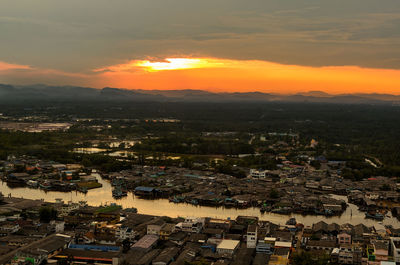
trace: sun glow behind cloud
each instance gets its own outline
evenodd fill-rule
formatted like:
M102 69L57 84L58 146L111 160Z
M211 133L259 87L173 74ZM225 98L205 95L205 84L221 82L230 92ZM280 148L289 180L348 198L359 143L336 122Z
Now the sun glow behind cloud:
M141 69L150 72L154 72L168 70L196 69L201 68L206 68L223 67L224 63L220 60L211 59L203 58L167 58L162 61L138 60L133 60L123 64L119 64L103 68L96 69L93 71L98 72L109 71L113 72L126 71L136 71Z
M203 68L207 68L221 66L224 64L220 62L211 61L210 59L204 59L182 58L168 58L164 60L167 62L152 62L147 60L145 61L139 61L137 65L146 69L149 71L176 70L187 69Z

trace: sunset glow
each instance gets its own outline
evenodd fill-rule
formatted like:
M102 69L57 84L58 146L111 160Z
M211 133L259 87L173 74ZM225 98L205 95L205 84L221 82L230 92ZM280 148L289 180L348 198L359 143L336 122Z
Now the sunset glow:
M61 80L66 83L101 88L105 86L132 89L155 90L173 90L186 89L205 90L215 92L252 92L256 91L270 93L291 94L317 90L332 94L365 93L400 94L400 70L396 69L365 68L357 66L331 66L317 67L297 65L291 65L259 60L239 60L201 57L197 58L187 57L167 57L166 59L154 60L129 60L125 62L93 69L78 73L0 62L0 74L15 82L27 80L31 83L52 83L56 84Z
M30 69L30 66L24 65L12 64L5 62L0 61L0 71L14 70L17 69Z
M162 61L138 60L133 60L128 62L124 64L120 64L103 68L95 69L95 72L109 71L113 72L126 71L131 71L138 70L142 69L149 72L154 72L158 71L171 70L194 69L199 68L210 68L214 67L223 66L223 62L218 60L202 58L167 58Z
M99 82L108 86L121 87L135 89L152 89L156 90L175 89L198 89L219 92L248 92L255 91L281 93L295 93L313 90L319 90L334 94L349 93L383 93L400 94L399 86L400 82L400 70L364 68L352 66L311 67L305 66L280 64L266 61L254 60L235 60L212 58L168 58L162 61L135 60L125 63L93 70L98 74Z
M138 62L137 66L142 67L150 71L174 70L186 69L203 68L208 68L222 65L222 63L214 62L210 60L206 59L181 58L168 58L163 62L152 62L147 60Z

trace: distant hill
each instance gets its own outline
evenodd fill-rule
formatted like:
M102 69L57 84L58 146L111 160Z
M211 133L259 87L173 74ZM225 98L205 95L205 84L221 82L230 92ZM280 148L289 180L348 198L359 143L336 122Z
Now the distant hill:
M352 104L400 104L400 96L385 94L361 94L363 93L333 95L320 91L311 91L288 95L257 92L247 92L217 93L200 90L131 90L106 87L102 89L98 89L87 87L65 86L50 86L42 84L19 86L0 84L0 102L29 101L106 101L159 102L244 102L308 102L329 103Z

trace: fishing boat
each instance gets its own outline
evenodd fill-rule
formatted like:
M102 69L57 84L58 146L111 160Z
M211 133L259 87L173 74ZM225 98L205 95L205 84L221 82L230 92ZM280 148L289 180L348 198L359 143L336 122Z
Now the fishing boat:
M79 187L79 185L77 189L80 193L81 192L86 194L88 191L89 190L85 187Z
M30 180L27 181L27 186L29 186L31 188L38 188L39 186L39 185L38 181Z
M121 186L116 186L114 190L112 192L112 196L115 198L121 198L125 196L127 196L127 192L122 189Z
M384 218L385 217L381 214L377 212L373 213L372 212L368 212L365 214L366 218L368 218L382 221Z
M265 204L260 208L260 212L262 213L269 212L272 210L272 207Z
M286 223L286 225L296 225L297 223L296 219L294 218L290 218Z
M46 181L45 181L41 183L40 183L39 187L42 189L46 190L50 190L52 186L51 186L50 182Z

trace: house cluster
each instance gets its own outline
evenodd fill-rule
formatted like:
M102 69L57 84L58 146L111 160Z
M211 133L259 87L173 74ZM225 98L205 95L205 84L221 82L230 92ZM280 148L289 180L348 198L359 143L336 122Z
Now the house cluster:
M109 179L113 185L123 187L134 192L137 196L150 199L167 198L174 203L186 203L196 205L219 207L219 206L240 208L259 207L261 212L269 211L286 214L293 213L316 214L329 216L334 215L339 215L346 209L346 203L342 200L334 199L328 195L333 191L327 190L321 192L316 188L306 188L304 168L297 167L289 167L292 173L279 177L279 172L263 172L264 176L251 177L240 179L224 174L217 174L211 171L200 171L177 167L133 166L133 169L105 174L104 177Z
M0 210L0 264L21 265L26 264L115 264L149 265L224 264L290 264L301 257L309 255L313 261L323 260L332 264L379 264L390 265L400 261L400 229L369 227L362 224L354 225L319 222L309 226L302 225L293 218L289 219L285 225L279 225L250 216L238 216L235 220L195 217L175 218L138 214L132 209L125 209L115 204L97 207L89 206L84 203L65 203L61 201L54 203L48 203L41 200L32 200L12 198L4 198ZM55 214L49 217L43 213L43 208L56 210Z
M26 186L35 189L42 189L48 191L63 191L67 192L76 190L82 192L87 192L88 189L98 188L102 186L94 175L91 174L91 170L85 169L81 164L63 164L52 161L45 161L30 157L25 156L19 157L9 156L6 161L0 161L0 176L3 181L6 181L9 186L16 187Z

